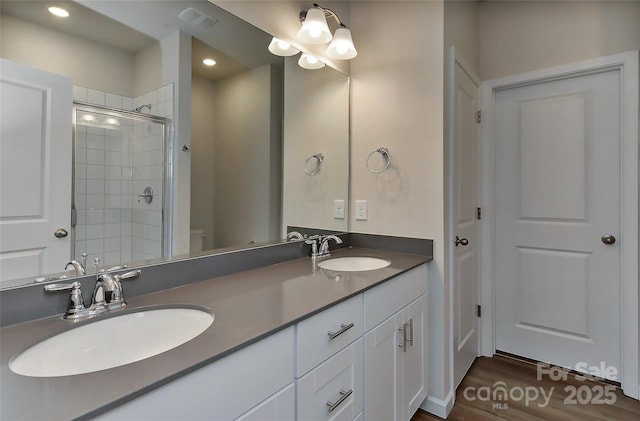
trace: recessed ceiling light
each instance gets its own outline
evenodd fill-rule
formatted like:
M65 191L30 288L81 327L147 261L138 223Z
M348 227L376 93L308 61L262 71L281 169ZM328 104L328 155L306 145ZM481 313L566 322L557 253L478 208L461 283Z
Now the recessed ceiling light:
M210 58L207 58L203 60L203 63L208 66L214 66L216 63L216 61Z
M56 16L61 17L68 17L69 15L69 13L64 9L57 7L49 7L48 10L50 13Z

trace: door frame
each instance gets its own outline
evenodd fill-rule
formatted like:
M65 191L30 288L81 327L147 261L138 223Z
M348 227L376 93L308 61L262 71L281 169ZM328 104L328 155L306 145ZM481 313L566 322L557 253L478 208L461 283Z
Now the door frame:
M495 343L496 334L495 321L495 226L495 94L499 90L606 71L619 70L621 79L621 163L620 167L621 193L620 203L621 215L621 252L620 267L621 363L620 372L622 389L625 394L636 399L640 399L639 362L639 341L638 236L639 217L638 206L638 163L639 121L638 117L639 97L639 51L631 51L485 81L481 85L479 98L483 115L480 133L480 141L478 154L481 184L479 195L484 219L480 225L479 283L480 299L483 310L479 328L480 354L486 356L493 356L496 350Z

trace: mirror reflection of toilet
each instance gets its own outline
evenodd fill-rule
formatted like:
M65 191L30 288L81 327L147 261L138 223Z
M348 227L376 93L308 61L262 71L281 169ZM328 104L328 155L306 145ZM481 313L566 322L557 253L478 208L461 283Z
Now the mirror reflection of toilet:
M203 249L205 235L204 234L204 230L196 227L192 227L190 231L190 252L195 252L202 251Z

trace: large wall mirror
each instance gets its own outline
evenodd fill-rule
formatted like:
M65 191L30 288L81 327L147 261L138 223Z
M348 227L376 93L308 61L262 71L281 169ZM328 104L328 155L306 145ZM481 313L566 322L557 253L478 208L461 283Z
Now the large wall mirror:
M206 1L134 0L124 2L102 1L58 1L54 4L69 9L69 18L56 18L47 11L54 1L8 0L0 3L1 58L72 79L75 107L71 113L74 123L74 146L66 151L73 168L72 216L75 227L70 235L68 258L48 265L35 258L28 275L0 277L0 288L31 284L38 275L64 272L66 262L87 253L87 273L93 272L93 259L100 256L103 268L126 264L133 266L157 257L161 259L185 253L172 250L173 231L171 185L190 183L190 248L198 253L284 240L289 227L301 227L323 232L348 232L349 116L349 77L330 67L310 71L297 66L297 57L276 57L266 50L272 36ZM175 157L189 155L190 177L185 177L173 169ZM17 253L4 247L9 239L2 238L2 259ZM179 138L175 125L181 125L180 133L189 133L189 138ZM192 62L186 66L183 50L188 50ZM190 112L177 113L177 107L187 104ZM214 67L203 64L205 57L216 60ZM7 160L10 149L5 141L2 152ZM104 180L90 175L98 169ZM95 143L98 137L107 143ZM154 227L163 225L165 232Z

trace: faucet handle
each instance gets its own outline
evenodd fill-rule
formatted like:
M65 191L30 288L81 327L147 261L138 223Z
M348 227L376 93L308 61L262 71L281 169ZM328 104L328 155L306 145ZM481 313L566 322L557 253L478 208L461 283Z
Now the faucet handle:
M128 272L127 272L121 275L117 275L115 276L117 280L124 280L138 278L141 274L141 270L136 270Z
M318 256L318 243L319 237L317 236L312 236L314 237L309 237L306 241L305 239L305 244L310 244L312 249L311 255L312 259Z
M80 289L81 285L78 281L68 284L53 284L45 285L44 290L48 292L56 292L68 290L71 290L67 310L63 318L69 318L74 319L82 316L82 313L85 309L83 296Z

